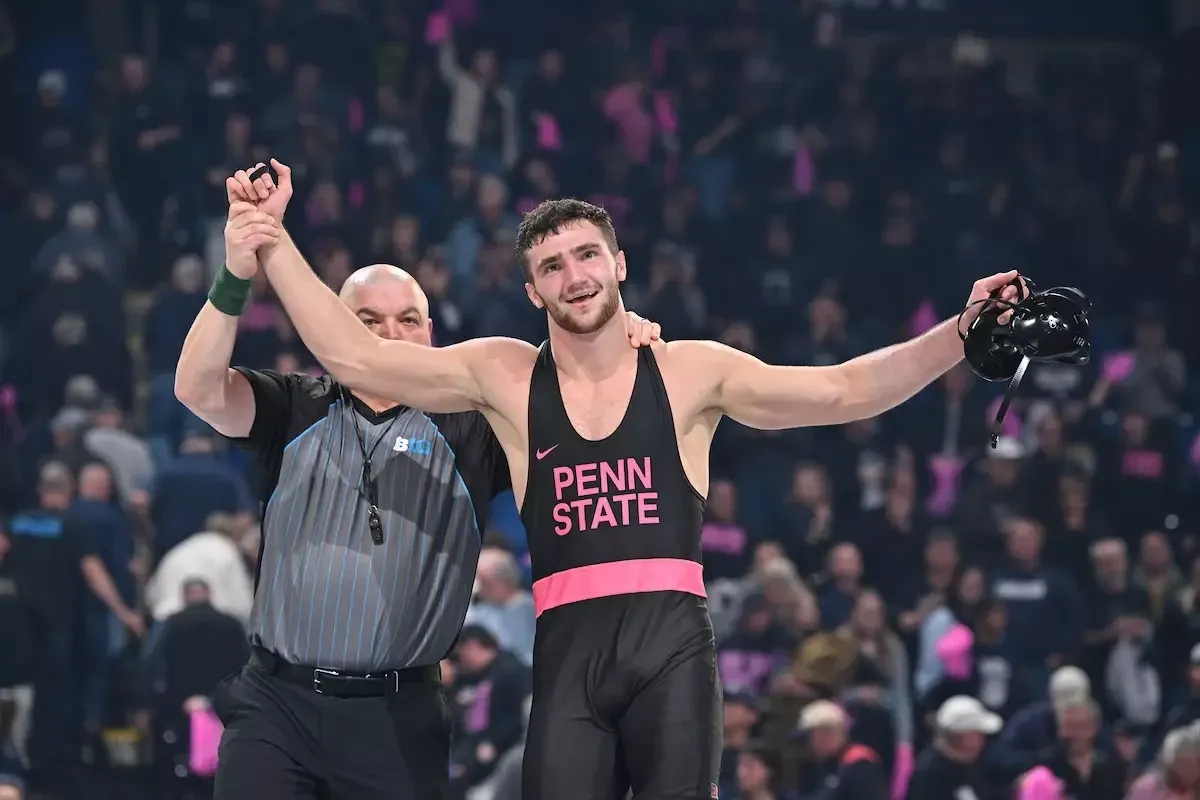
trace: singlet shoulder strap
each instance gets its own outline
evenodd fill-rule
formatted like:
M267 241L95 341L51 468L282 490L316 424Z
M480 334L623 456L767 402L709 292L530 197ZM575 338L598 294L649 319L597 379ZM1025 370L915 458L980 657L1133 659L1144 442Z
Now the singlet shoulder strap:
M673 417L664 381L652 348L647 346L638 349L639 361L639 366L634 389L635 397L639 391L648 390L653 392L656 404L664 409L668 418Z
M670 440L669 449L681 475L687 475L675 433L674 411L655 355L652 347L642 347L638 349L639 359L639 368L630 405L638 402L645 403L650 400L657 410L662 424L658 429ZM703 504L707 503L705 495L697 490L689 478L687 485L694 496Z
M549 428L558 429L564 422L570 428L561 393L557 372L548 339L540 345L538 355L535 361L531 378L528 408L528 429L532 436L534 431L541 431ZM533 446L538 446L538 442L532 442Z

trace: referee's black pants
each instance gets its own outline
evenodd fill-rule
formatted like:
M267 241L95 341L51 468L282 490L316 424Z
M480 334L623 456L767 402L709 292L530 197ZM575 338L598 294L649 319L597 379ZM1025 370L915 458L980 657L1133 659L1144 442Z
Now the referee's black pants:
M377 697L341 698L316 693L313 688L291 683L266 673L253 662L222 683L213 694L213 708L224 724L213 800L443 800L449 796L450 717L448 705L438 682L402 683L395 694Z

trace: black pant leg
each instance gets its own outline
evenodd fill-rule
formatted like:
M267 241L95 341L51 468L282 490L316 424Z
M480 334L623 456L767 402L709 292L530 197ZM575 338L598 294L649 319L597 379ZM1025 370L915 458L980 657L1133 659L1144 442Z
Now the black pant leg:
M449 708L439 684L405 684L397 695L380 698L347 699L321 698L322 742L331 800L446 800L449 796L450 730Z
M261 674L248 668L220 685L214 693L214 709L224 725L213 795L214 800L322 800L324 772L317 748L320 714L316 695Z

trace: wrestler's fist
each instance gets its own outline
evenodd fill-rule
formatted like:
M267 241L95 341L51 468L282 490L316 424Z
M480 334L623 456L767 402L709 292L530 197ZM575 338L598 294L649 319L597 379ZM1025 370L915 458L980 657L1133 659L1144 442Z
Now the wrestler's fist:
M647 346L661 338L661 328L659 324L648 321L632 311L627 311L626 316L626 327L631 346L635 348Z
M264 166L261 162L249 170L239 170L231 177L226 180L227 198L230 204L239 201L254 203L262 211L281 221L293 192L290 168L276 159L271 159L271 165L278 177L278 185L268 171L252 182L249 175Z
M277 242L282 230L276 218L256 208L253 203L238 200L231 204L225 230L226 258L226 268L238 278L249 279L256 273L258 265L258 250L265 246L271 246Z
M1004 273L1000 273L978 280L974 285L967 302L967 309L962 318L962 328L964 332L990 304L978 301L987 300L995 290L1004 287L998 299L1015 304L1020 296L1016 287L1010 284L1019 279L1019 274L1015 269ZM999 317L999 321L1002 325L1007 322L1011 315L1011 311L1006 311ZM1019 280L1026 296L1029 290L1023 279Z

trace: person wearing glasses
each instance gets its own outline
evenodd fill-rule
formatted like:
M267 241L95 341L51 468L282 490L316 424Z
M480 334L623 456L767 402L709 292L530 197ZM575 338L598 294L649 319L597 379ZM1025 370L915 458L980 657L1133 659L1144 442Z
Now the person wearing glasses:
M229 366L240 319L259 260L281 233L278 223L262 210L236 216L232 208L226 235L226 261L185 341L174 381L177 399L218 432L253 454L262 479L263 533L249 633L253 653L247 666L214 690L212 706L225 725L215 790L217 800L262 796L278 800L325 797L335 800L427 800L444 796L449 782L450 728L437 665L453 648L468 607L490 500L511 485L503 451L481 413L434 414L349 390L329 378ZM393 266L374 265L355 272L341 289L341 299L376 336L430 346L433 326L425 293L408 274ZM630 315L630 344L636 348L658 337L657 326Z

